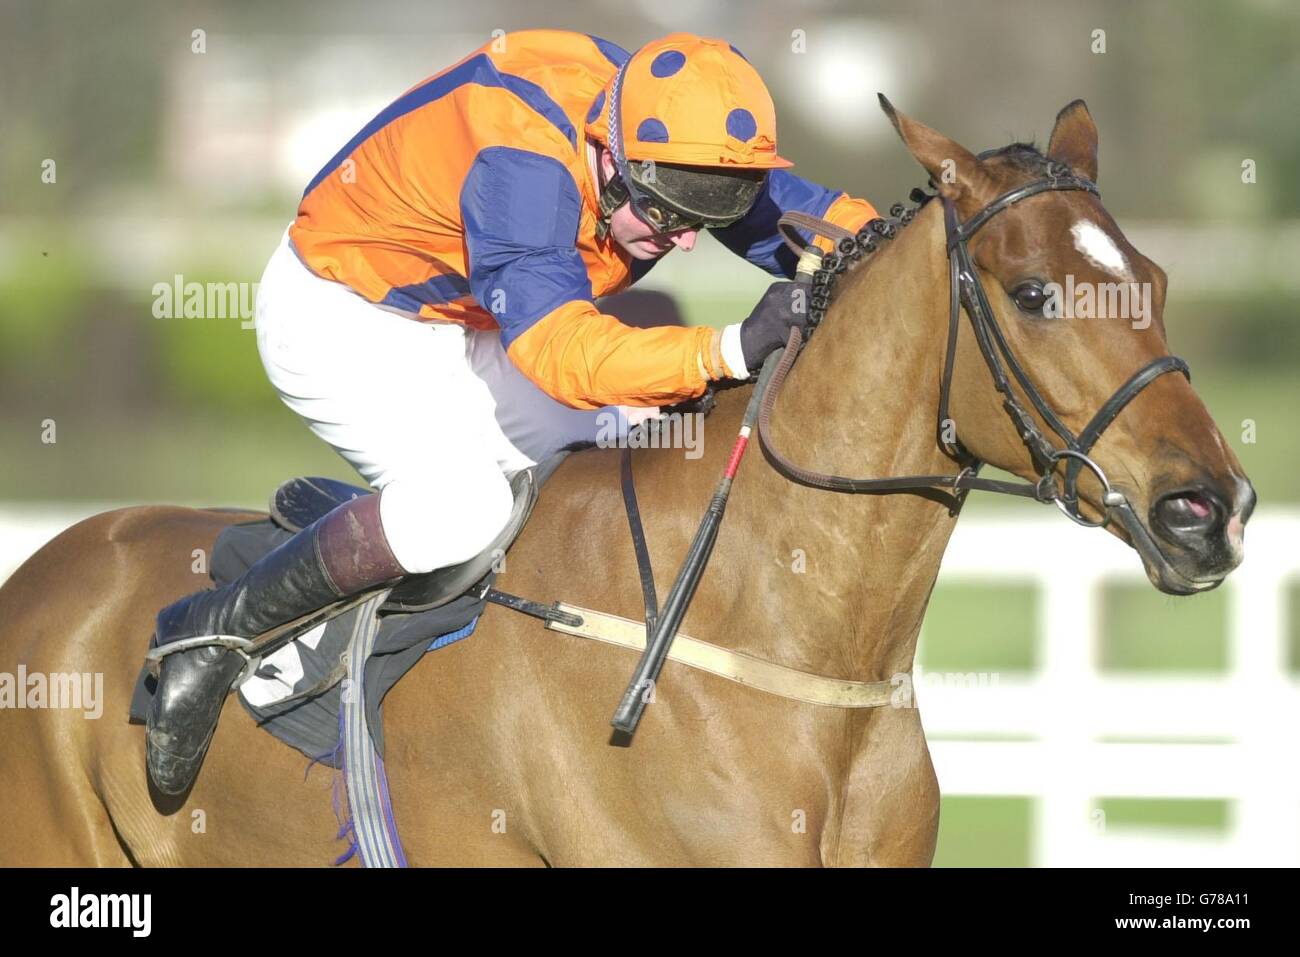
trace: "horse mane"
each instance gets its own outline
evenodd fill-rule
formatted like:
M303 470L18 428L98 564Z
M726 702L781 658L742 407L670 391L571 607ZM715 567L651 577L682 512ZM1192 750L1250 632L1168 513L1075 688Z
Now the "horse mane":
M995 159L1002 159L1015 168L1031 174L1044 174L1050 159L1042 153L1034 142L1029 142L1014 142L1005 146L984 151L977 156L978 160Z
M824 274L820 269L814 280L814 297L821 292L822 304L820 319L833 301L837 277L840 273L850 271L863 262L874 261L880 240L892 240L938 193L932 178L926 184L936 192L927 192L921 188L913 189L908 197L915 205L909 208L902 203L895 203L889 208L890 217L874 219L865 224L852 240L841 240L835 251L823 259ZM1001 160L1013 168L1033 176L1046 175L1051 160L1045 156L1034 142L1016 141L1001 147L989 149L978 154L977 160ZM888 224L888 231L883 233L875 226L880 223ZM868 246L868 238L875 241Z

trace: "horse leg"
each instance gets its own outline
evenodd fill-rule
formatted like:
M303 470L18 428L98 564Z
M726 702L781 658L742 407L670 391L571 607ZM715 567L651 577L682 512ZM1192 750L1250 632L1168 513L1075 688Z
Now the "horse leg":
M828 866L928 867L932 862L938 835L940 792L917 708L883 708L858 718L864 719L865 731L848 772L838 827L824 835L821 860Z

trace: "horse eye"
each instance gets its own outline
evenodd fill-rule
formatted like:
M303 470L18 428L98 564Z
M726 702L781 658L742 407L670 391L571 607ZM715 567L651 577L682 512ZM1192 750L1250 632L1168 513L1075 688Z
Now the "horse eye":
M1043 308L1047 300L1047 296L1042 284L1036 281L1029 281L1018 286L1012 293L1012 297L1023 311L1034 314L1042 314Z

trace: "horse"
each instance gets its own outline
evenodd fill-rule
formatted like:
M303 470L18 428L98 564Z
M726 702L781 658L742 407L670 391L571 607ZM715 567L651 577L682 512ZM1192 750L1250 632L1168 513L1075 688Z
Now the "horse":
M611 734L608 720L636 660L629 650L558 633L490 604L473 635L421 661L385 699L390 797L411 865L928 866L936 849L940 796L918 707L840 708L788 699L668 661L634 741ZM0 716L0 863L11 865L328 865L338 850L330 775L269 736L230 701L193 790L173 799L151 790L144 766L143 728L126 723L127 706L158 608L208 584L196 557L226 526L259 516L240 511L149 506L107 512L72 526L39 550L0 589L0 660L35 671L103 673L104 717L93 721L72 710L15 710ZM942 402L965 454L1034 482L1044 481L973 331L963 324L946 362L947 320L957 313L944 208L964 221L1054 167L1097 181L1097 127L1082 100L1059 112L1046 151L1021 143L979 155L885 104L900 137L939 193L865 263L843 270L828 309L784 383L767 438L793 460L842 473L960 475L963 468L934 433ZM800 484L754 456L741 467L713 553L681 632L795 670L858 682L908 674L925 610L965 493L921 489L856 495ZM1166 274L1130 244L1094 193L1074 189L1042 191L1002 211L969 240L974 272L1002 334L1049 408L1077 433L1137 369L1168 354L1164 321ZM1136 524L1106 523L1106 531L1135 546L1154 586L1174 594L1214 587L1239 563L1255 492L1186 377L1160 374L1133 393L1099 437L1079 475L1075 517L1100 522L1117 492L1131 505ZM618 450L595 448L571 453L545 486L529 523L508 554L497 587L544 602L558 600L640 620L643 600L618 482ZM649 550L661 586L684 552L726 461L753 386L719 391L701 455L646 448L633 453ZM1150 321L1045 317L1022 292L1027 278L1113 283L1119 273L1153 291ZM1040 431L1049 426L1017 378L1009 385Z

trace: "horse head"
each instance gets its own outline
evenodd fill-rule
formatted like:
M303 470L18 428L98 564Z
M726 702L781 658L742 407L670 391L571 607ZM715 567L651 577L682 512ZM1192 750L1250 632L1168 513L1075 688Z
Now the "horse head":
M966 456L1041 483L1046 472L1065 489L1058 502L1077 520L1101 525L1137 549L1152 584L1170 594L1189 594L1215 587L1242 561L1244 527L1255 505L1255 490L1185 374L1186 367L1169 353L1164 318L1166 272L1134 247L1105 208L1097 191L1098 132L1084 102L1076 99L1059 113L1045 153L1023 142L976 155L944 135L900 113L881 96L882 105L913 157L925 168L949 213L946 233L953 277L960 275L964 261L974 275L952 280L966 314L988 310L990 323L962 322L950 375L950 439Z

